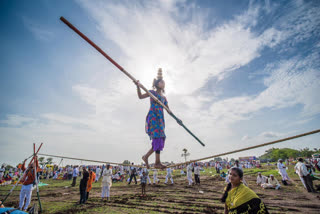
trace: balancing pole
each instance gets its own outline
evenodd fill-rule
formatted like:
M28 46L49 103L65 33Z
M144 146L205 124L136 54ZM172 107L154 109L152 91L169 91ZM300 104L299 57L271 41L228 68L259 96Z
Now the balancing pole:
M100 48L93 42L68 21L63 17L61 15L60 20L73 30L75 32L86 41L99 52L106 58L121 71L127 76L134 82L137 83L137 80L129 73L115 61ZM182 121L173 114L172 111L171 112L167 106L166 106L151 93L141 84L140 85L140 86L150 97L164 108L165 108L169 115L171 115L177 122L180 125L191 135L203 146L205 146L206 145L199 140L182 122Z

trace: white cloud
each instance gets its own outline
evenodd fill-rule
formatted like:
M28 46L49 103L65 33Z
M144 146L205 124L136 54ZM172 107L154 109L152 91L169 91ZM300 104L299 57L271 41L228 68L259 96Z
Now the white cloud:
M226 123L233 123L242 120L246 120L252 118L253 115L266 108L271 109L278 109L290 107L300 104L303 106L303 116L313 116L320 113L320 96L318 92L320 89L320 76L318 71L313 66L319 55L315 54L316 55L310 55L304 59L296 58L282 61L275 65L269 65L266 68L271 75L265 79L264 83L267 88L257 95L253 96L246 96L230 98L213 103L210 109L212 115L215 120L222 120Z
M36 121L36 119L29 117L27 117L19 115L13 115L12 114L5 116L8 118L0 120L0 124L4 124L8 126L19 126L28 124L32 123Z

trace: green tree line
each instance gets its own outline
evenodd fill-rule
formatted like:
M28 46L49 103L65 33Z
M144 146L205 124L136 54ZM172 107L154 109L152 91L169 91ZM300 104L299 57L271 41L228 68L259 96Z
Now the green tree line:
M263 160L276 161L279 159L284 159L293 158L295 159L299 157L309 158L310 157L314 154L320 153L320 149L315 148L312 150L308 148L306 148L298 150L287 148L272 148L267 150L264 152L266 153L259 157L260 160Z

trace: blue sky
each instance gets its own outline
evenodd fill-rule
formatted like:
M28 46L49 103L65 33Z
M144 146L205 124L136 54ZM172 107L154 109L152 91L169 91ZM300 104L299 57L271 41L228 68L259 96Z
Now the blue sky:
M183 0L143 1L14 1L2 0L0 4L0 23L3 29L0 35L2 46L0 52L0 146L0 162L17 163L31 154L33 142L44 142L43 152L47 153L118 162L128 159L140 163L140 157L151 147L148 137L144 132L144 122L149 106L148 100L138 100L133 83L58 19L64 16L146 86L150 87L159 67L163 68L166 85L166 95L171 109L207 146L203 148L166 114L167 141L162 157L164 161L181 161L180 152L186 147L191 153L191 159L199 158L318 129L320 120L320 59L320 32L319 1L187 1ZM319 147L319 134L274 146L292 148ZM270 146L229 156L260 155Z

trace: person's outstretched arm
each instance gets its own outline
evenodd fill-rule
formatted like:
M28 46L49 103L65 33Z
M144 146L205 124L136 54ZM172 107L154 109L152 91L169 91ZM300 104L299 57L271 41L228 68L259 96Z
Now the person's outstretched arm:
M149 95L149 94L146 93L142 94L141 92L139 80L136 81L138 82L133 82L136 84L137 88L137 92L139 99L144 99L150 96Z

